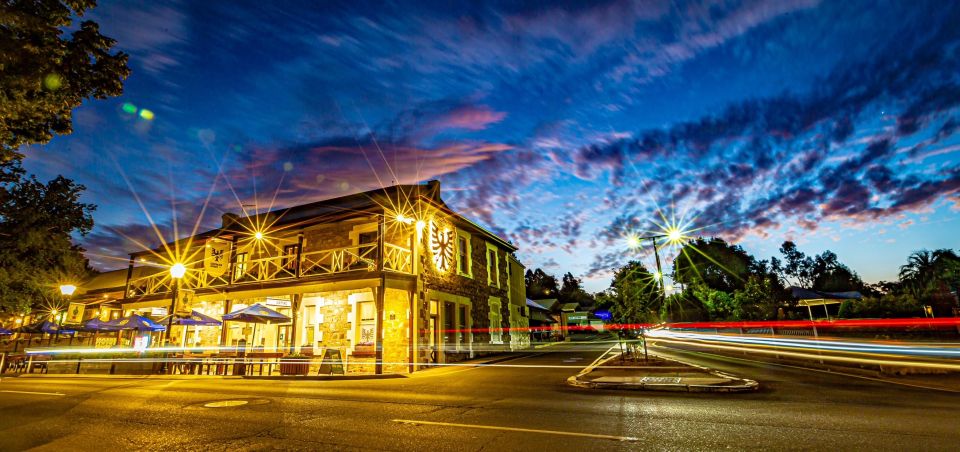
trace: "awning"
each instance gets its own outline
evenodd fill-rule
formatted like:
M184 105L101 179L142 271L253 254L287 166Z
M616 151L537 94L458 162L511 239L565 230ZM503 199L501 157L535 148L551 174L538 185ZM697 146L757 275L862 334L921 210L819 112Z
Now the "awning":
M83 323L79 328L79 330L88 332L105 331L117 331L119 328L108 325L109 322L103 321L97 318L93 318Z

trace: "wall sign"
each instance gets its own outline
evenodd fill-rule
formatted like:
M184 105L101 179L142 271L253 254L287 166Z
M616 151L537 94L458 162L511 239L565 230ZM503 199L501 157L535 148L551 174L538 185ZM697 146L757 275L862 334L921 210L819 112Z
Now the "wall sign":
M221 240L211 239L206 244L204 252L204 268L209 276L215 277L219 277L225 274L230 262L230 243Z
M437 270L444 273L449 271L453 268L454 262L454 232L447 226L434 221L430 222L430 247L433 257L434 264Z

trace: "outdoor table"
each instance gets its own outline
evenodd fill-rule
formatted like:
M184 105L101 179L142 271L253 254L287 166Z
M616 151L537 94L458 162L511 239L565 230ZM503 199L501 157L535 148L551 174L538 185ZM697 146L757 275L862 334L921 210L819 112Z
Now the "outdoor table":
M266 365L268 369L267 375L271 375L273 372L273 367L277 364L279 359L284 355L282 352L251 352L246 354L246 357L256 361L251 362L251 364L257 364L258 368L258 375L263 375L263 366ZM265 363L266 359L271 361Z

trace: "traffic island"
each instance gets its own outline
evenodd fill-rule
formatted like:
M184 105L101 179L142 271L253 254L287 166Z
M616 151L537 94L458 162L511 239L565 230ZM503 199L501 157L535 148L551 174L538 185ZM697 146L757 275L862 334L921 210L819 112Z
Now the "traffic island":
M568 378L568 384L579 387L594 389L619 389L682 392L748 392L757 390L759 385L756 381L735 376L707 368L650 354L648 358L631 358L618 353L583 369L579 374Z

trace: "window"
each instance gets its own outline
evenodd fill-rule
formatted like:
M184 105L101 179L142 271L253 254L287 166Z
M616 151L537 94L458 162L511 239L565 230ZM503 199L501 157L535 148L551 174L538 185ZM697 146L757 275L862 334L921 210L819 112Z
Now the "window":
M471 238L470 234L463 231L457 230L457 271L461 276L472 277L471 246L470 242Z
M365 301L356 303L357 311L357 324L356 339L354 351L354 355L369 355L374 353L376 340L375 334L376 328L376 307L373 301Z
M489 322L490 342L496 344L502 344L502 330L501 325L502 323L500 310L501 306L500 299L495 297L490 297L488 302L489 304Z
M283 250L282 259L282 267L286 270L291 272L295 272L297 267L297 260L296 262L299 246L298 244L293 244L284 246Z
M248 253L244 252L245 253L238 253L236 257L234 269L234 280L238 280L242 279L245 275L247 270L248 258Z
M499 258L496 247L488 243L486 244L487 254L487 267L488 285L500 287Z

